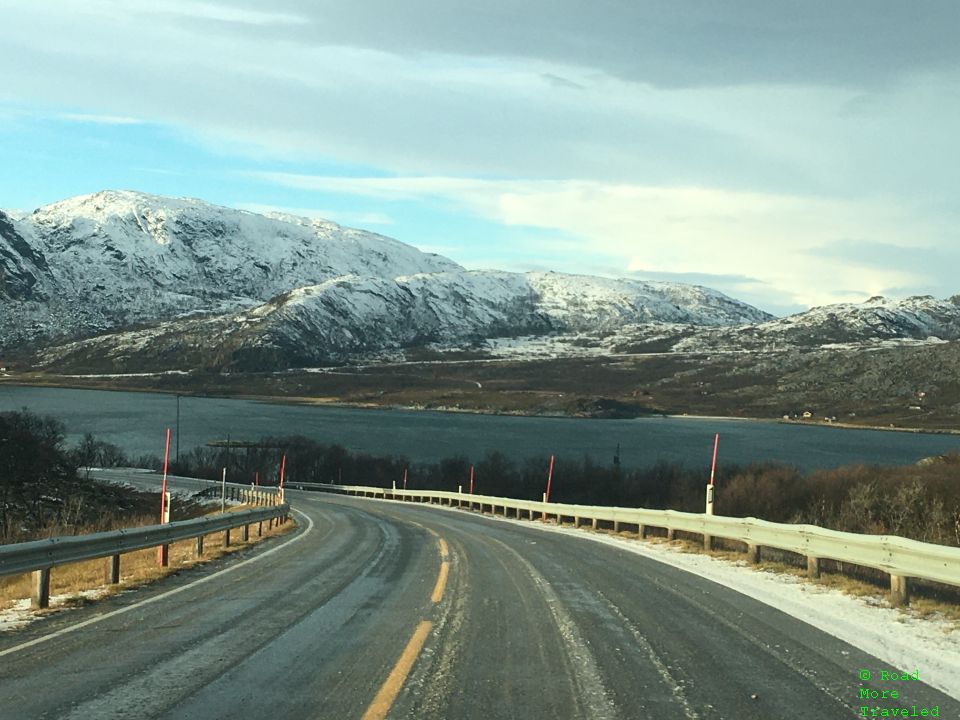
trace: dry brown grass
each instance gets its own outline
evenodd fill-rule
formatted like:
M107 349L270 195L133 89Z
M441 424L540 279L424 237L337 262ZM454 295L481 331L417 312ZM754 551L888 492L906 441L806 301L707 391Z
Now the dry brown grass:
M280 526L271 528L266 520L263 524L263 535L258 537L256 524L251 525L247 543L241 540L241 527L231 530L230 547L224 547L224 532L218 532L204 537L204 555L198 559L195 553L195 539L171 544L169 548L169 566L159 567L157 548L150 548L121 555L121 582L116 585L107 584L109 558L80 562L53 568L50 581L51 609L83 605L91 600L85 592L96 589L99 596L106 596L149 583L187 568L207 563L225 555L241 551L262 540L289 532L296 526L292 520ZM0 609L9 607L18 601L30 597L32 578L29 574L0 577ZM233 506L230 510L250 509L246 506Z

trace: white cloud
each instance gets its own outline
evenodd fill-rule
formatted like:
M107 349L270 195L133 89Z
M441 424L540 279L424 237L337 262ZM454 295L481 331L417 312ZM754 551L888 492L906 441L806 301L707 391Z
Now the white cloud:
M114 0L86 0L81 6L75 6L68 9L85 15L96 15L108 20L112 19L117 20L117 14L166 16L188 20L204 20L255 26L279 25L284 26L308 24L309 20L300 13L268 12L258 9L245 8L226 2L199 2L191 0L123 0L122 4ZM57 1L49 3L52 7L57 5ZM61 7L61 13L69 10Z
M265 25L304 25L310 21L302 15L290 13L266 12L217 3L197 2L185 0L149 0L138 4L138 10L142 12L155 13L167 13L197 19L212 20L258 26Z
M354 212L339 210L328 210L309 208L301 208L255 203L237 203L233 205L240 209L262 214L277 213L312 219L329 220L346 225L363 228L373 225L387 226L395 224L393 218L383 212Z
M439 198L485 218L507 225L538 227L557 231L557 238L542 242L543 252L621 268L620 273L672 273L743 277L742 285L755 291L761 282L780 305L811 305L863 299L901 287L921 285L928 279L916 270L879 266L869 258L842 257L822 252L822 248L853 238L868 238L870 242L924 251L939 229L901 210L869 201L834 201L808 197L767 194L692 187L656 187L586 181L490 181L437 177L354 178L304 176L280 173L262 173L263 179L292 187L386 199Z
M64 113L57 116L57 118L73 122L109 125L133 125L142 124L142 121L136 118L121 116L75 113Z
M960 81L956 72L955 3L937 2L937 12L908 8L874 13L836 4L818 14L786 13L775 2L738 0L741 14L693 3L626 3L602 13L587 4L494 2L480 10L458 3L309 3L304 0L246 1L131 0L8 2L0 64L5 69L0 96L31 107L71 108L73 120L93 123L137 118L178 128L190 139L200 138L226 155L305 162L318 159L401 177L367 179L260 176L272 182L381 199L442 200L496 222L556 230L550 249L573 267L593 264L652 272L755 278L799 305L899 288L944 287L955 282L944 265L868 262L828 251L840 241L917 249L952 247L960 142L954 126L960 111ZM383 224L389 217L318 211L347 224Z

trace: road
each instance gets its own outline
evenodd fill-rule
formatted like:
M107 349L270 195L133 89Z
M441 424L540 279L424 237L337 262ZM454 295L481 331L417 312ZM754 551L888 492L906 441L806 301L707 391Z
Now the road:
M321 494L289 492L300 525L296 533L267 541L241 556L179 574L153 586L47 619L0 638L0 715L6 720L129 718L203 719L249 717L358 719L645 718L689 720L860 717L856 671L886 664L787 615L724 587L614 547L458 511ZM960 703L921 683L912 683L903 704L940 707L940 717L960 718Z

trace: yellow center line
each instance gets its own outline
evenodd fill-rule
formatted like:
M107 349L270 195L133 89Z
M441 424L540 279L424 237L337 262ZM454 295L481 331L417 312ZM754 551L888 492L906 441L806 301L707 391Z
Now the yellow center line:
M435 604L441 601L445 587L449 571L449 548L444 538L438 536L438 542L441 558L441 563L438 578L431 597L431 601Z
M430 599L434 604L439 603L442 598L449 570L449 564L447 561L443 561L440 566L440 570L437 581Z
M363 716L361 720L383 720L386 716L396 699L419 654L432 627L432 623L428 621L421 621L417 627L392 671Z
M424 620L419 623L397 662L384 683L363 716L361 720L383 720L390 710L414 665L433 626L432 622ZM449 548L446 541L430 528L424 528L437 538L441 561L438 577L431 598L433 604L439 603L442 599L449 572Z

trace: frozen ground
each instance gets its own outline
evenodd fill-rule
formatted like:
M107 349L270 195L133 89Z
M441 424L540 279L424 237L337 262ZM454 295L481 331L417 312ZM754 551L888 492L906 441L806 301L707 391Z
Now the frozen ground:
M51 610L31 610L29 598L15 601L9 608L0 609L0 632L20 629L37 620L56 612L71 609L72 605L58 608L56 606L65 601L81 598L85 600L97 600L108 591L104 588L97 588L61 595L50 596Z

